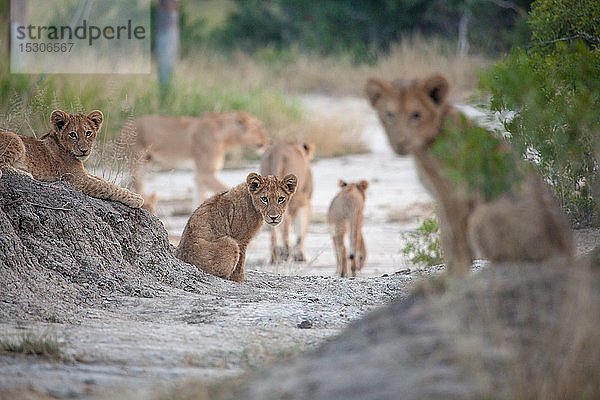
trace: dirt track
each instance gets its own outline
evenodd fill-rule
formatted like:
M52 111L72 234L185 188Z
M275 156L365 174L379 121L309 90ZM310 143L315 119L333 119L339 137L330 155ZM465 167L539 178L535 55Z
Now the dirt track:
M63 344L64 362L50 362L40 358L6 354L0 356L0 388L28 387L60 397L144 397L157 387L192 377L221 377L239 373L248 366L256 366L281 353L287 354L313 347L371 309L395 297L406 295L415 274L400 274L386 277L348 279L314 276L283 276L249 270L246 283L242 285L212 277L174 258L163 227L157 219L143 210L132 210L120 204L89 198L62 182L48 184L6 174L0 181L1 212L0 257L0 338L16 342L23 333L47 334Z
M373 153L316 162L314 212L307 245L309 265L288 264L277 270L267 264L268 232L263 230L249 249L247 283L240 285L209 276L174 258L168 236L160 220L140 210L134 211L122 205L90 198L62 183L45 184L5 174L0 181L0 340L16 341L27 332L50 335L62 343L63 361L55 362L32 356L0 354L0 393L13 388L33 389L42 396L116 399L153 398L155 393L192 378L208 380L237 375L281 356L313 349L319 350L291 362L303 369L317 362L315 354L336 349L355 350L359 360L368 349L390 355L385 339L401 344L395 351L420 345L421 330L432 326L424 323L413 330L413 321L431 321L423 303L403 303L417 279L441 272L439 267L393 274L409 266L399 253L402 233L415 225L416 217L427 214L429 198L419 184L409 159L396 157L387 152L380 133L370 131L366 130L375 145ZM369 256L362 278L348 279L334 278L335 265L323 216L339 177L350 179L367 178L372 184L368 192L365 234ZM438 370L451 380L458 375L433 363L430 370L417 370L417 359L394 357L387 371L393 374L387 382L400 375L396 368L414 367L412 377L426 384L433 375L421 374ZM192 185L191 172L159 173L149 187L175 183L172 195L186 198ZM396 324L408 327L402 339L358 321L345 331L349 323L394 299L398 301L368 318L384 327ZM292 381L283 389L311 398L310 385L324 382L317 369L304 380ZM294 369L293 365L278 372L268 371L252 392L256 399ZM598 230L577 231L579 252L589 251L600 241ZM175 217L166 212L161 218L173 240L180 233L187 216ZM238 183L247 173L247 169L222 171L221 178L228 184ZM453 386L459 396L472 390L471 384ZM407 320L396 320L398 311L410 312ZM345 362L344 353L335 353L330 359ZM446 345L433 334L432 345ZM372 367L384 366L375 357ZM323 342L343 331L339 339ZM326 399L329 388L319 386ZM415 398L423 398L425 392L414 392ZM371 373L387 379L374 368ZM425 350L418 357L431 357ZM354 328L360 340L354 342Z

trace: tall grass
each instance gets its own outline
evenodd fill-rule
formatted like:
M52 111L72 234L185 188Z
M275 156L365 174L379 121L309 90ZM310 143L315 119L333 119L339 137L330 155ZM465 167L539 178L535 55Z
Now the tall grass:
M455 98L462 99L474 92L477 84L476 70L486 63L484 59L455 57L453 48L441 41L414 38L405 40L386 54L381 54L377 65L354 65L349 57L325 57L308 54L293 49L284 51L265 49L249 55L240 51L225 55L208 49L197 49L177 65L171 87L162 96L154 73L150 75L51 75L44 77L10 74L7 60L0 60L0 126L28 136L38 136L50 129L49 116L53 109L60 108L70 112L88 112L94 109L102 110L106 118L99 142L108 142L117 137L122 126L137 116L148 114L199 115L207 111L246 110L264 121L271 138L293 138L315 142L318 156L329 156L366 151L359 139L363 119L347 115L316 118L304 112L297 95L317 92L322 94L362 96L364 82L370 76L379 76L389 79L403 77L418 77L433 71L445 72L453 82Z
M0 339L0 353L14 353L28 355L35 355L44 357L53 360L58 361L66 359L63 350L64 346L55 336L48 333L39 334L27 333L22 335L16 340Z

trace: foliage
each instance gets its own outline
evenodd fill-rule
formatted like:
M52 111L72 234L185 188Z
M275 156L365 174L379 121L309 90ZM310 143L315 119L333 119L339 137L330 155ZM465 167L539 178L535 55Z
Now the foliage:
M505 126L510 135L512 144L522 153L533 158L539 171L553 187L559 201L575 225L589 225L598 222L598 211L600 184L599 170L600 94L600 39L598 22L600 18L600 3L594 0L583 0L567 3L557 0L539 0L533 3L529 21L533 31L534 45L527 50L517 48L482 76L481 86L491 93L491 107L493 111L515 111L514 116L505 120Z
M487 200L491 199L510 189L516 181L521 179L518 167L510 149L503 141L487 130L467 121L466 117L462 116L456 127L454 121L446 123L441 134L432 147L431 153L441 160L443 167L443 173L458 185L465 184L469 190L478 192Z
M537 0L532 5L532 9L528 22L532 30L532 38L535 43L543 42L566 38L578 37L585 40L589 45L597 48L600 43L600 2L593 0L578 0L570 2L566 2L562 0ZM545 49L552 53L552 47Z
M403 247L402 252L405 256L409 257L410 261L416 264L423 264L428 266L435 265L442 263L442 258L440 250L439 227L436 215L424 219L416 230L403 234L403 238L407 244Z
M335 54L349 54L357 62L373 62L379 53L388 51L392 43L397 42L404 36L418 33L427 36L438 36L455 39L457 35L459 22L467 10L471 13L469 29L469 38L476 50L491 53L505 50L512 44L521 42L528 32L522 20L530 0L511 1L516 10L499 7L493 2L482 0L464 0L364 1L341 0L328 2L317 2L309 0L236 0L237 7L229 16L224 26L214 31L212 37L217 46L224 48L240 47L248 52L270 46L279 50L296 46L326 55Z

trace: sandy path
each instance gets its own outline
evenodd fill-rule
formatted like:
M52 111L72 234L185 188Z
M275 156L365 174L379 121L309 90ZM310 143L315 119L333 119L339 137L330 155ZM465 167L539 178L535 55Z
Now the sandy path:
M363 277L377 276L412 267L400 251L403 246L402 233L415 227L419 219L430 214L433 208L430 196L419 181L411 157L399 157L392 153L376 116L366 102L358 98L346 98L334 99L324 96L310 96L304 99L308 112L318 115L327 112L329 116L351 113L363 128L363 140L371 149L371 153L316 160L312 163L314 182L314 191L312 201L312 219L306 239L306 251L309 263L286 263L279 265L270 265L270 233L265 227L251 243L247 252L248 268L285 274L331 276L335 274L335 258L326 221L326 214L331 200L338 191L337 183L340 178L349 181L367 179L370 183L367 195L364 228L364 233L368 254L367 264L361 273ZM148 180L148 192L159 192L159 202L157 213L169 233L173 243L177 243L193 207L192 198L194 187L193 173L190 169L155 172ZM258 163L253 163L242 169L231 169L220 171L217 176L226 184L232 186L244 181L247 174L252 171L258 171Z

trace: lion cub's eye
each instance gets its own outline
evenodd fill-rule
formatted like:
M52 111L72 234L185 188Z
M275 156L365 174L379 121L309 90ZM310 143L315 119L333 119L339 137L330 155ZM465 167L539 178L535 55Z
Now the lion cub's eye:
M421 117L421 113L419 112L414 112L410 115L410 119L414 121L419 120Z
M74 139L78 138L77 137L77 133L73 131L71 131L70 133L69 131L69 136Z
M278 199L278 203L281 204L285 201L285 197L279 197Z
M261 201L266 204L268 203L268 198L266 197L261 197Z
M93 132L91 130L87 130L89 131L86 131L86 137L90 137L91 136Z

